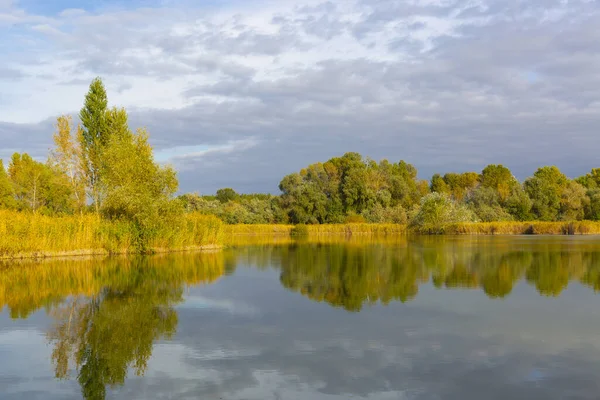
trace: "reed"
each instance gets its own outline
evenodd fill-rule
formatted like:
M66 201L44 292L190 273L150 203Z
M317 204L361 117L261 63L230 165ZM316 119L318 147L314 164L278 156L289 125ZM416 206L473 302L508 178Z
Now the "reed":
M469 235L521 235L530 234L553 235L573 235L600 234L600 222L594 221L576 221L554 222L535 221L529 222L497 221L499 222L475 223L463 223L448 225L444 231L445 234Z
M265 236L282 236L327 235L393 235L404 234L407 232L406 225L394 224L377 224L355 223L349 223L347 224L298 225L278 225L274 224L270 225L246 225L242 224L234 225L225 225L223 231L225 236L244 236L248 235Z
M308 235L326 235L333 234L356 235L402 235L407 233L407 226L402 224L385 224L350 223L346 224L335 224L313 225L306 225Z
M233 225L224 225L223 229L224 235L228 236L243 235L289 235L294 227L293 225L265 224L237 224Z
M134 253L140 251L136 243L139 234L132 223L124 221L109 221L92 214L54 217L4 210L0 210L0 258L14 258L43 257L63 255L80 255L103 254ZM160 252L221 246L223 236L222 223L217 217L194 214L188 214L178 219L175 223L164 226L156 231L148 240L147 247L150 252Z

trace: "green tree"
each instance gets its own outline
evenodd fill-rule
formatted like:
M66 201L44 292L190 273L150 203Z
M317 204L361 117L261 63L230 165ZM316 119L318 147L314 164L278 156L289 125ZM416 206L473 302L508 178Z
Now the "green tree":
M16 207L15 195L13 188L3 164L3 162L0 158L0 208L10 209Z
M591 172L583 176L576 179L577 182L583 186L588 189L600 189L600 168L593 168Z
M440 174L434 174L431 179L430 188L431 192L436 193L446 194L450 194L450 189L445 181Z
M592 189L587 192L588 201L585 206L585 218L590 220L594 220L596 221L600 220L600 189Z
M587 195L586 189L580 184L573 180L569 180L561 193L559 217L562 220L582 220L585 216L585 211L590 201Z
M149 239L155 236L166 225L173 223L173 219L178 217L181 203L172 200L172 196L176 192L178 184L175 171L169 167L162 167L154 162L153 151L148 141L148 135L145 130L141 129L134 133L128 131L118 135L113 135L103 150L103 167L101 171L102 182L105 186L106 193L102 206L102 213L109 218L123 219L132 223L136 230L139 238L137 245L140 250L145 250Z
M558 220L560 216L561 204L562 195L568 184L568 178L555 166L540 167L535 173L533 177L527 179L524 184L525 190L532 201L532 211L535 217L541 220L548 221Z
M234 201L238 199L239 197L238 193L233 189L231 188L223 188L217 190L216 195L217 200L218 200L222 203L226 203L230 201Z
M479 177L479 180L482 187L493 189L498 193L500 203L504 203L519 184L516 178L512 174L510 170L502 165L490 164L483 169Z
M467 206L474 212L479 220L484 222L497 221L507 221L513 219L511 215L501 206L500 202L501 200L498 191L490 187L479 186L478 188L472 191L467 195L466 202Z
M102 148L107 144L109 137L107 129L107 94L103 83L100 78L96 78L91 83L88 92L85 97L85 103L79 115L83 128L79 137L81 152L82 163L87 183L88 193L92 200L96 211L99 212L101 200L101 178L100 173L102 166Z
M525 221L529 220L533 218L531 210L533 203L527 194L520 185L512 189L511 193L504 203L504 207L507 212L515 219L521 221Z
M10 178L13 184L15 194L20 209L25 210L30 210L35 213L43 204L47 193L49 189L49 175L45 165L34 160L26 153L20 154L14 152L8 170Z
M60 171L47 164L44 164L34 160L26 153L21 154L16 153L12 156L8 171L10 180L12 184L17 203L17 207L21 210L27 210L36 213L40 211L45 214L52 214L71 213L73 209L71 200L72 195L68 182L67 176Z

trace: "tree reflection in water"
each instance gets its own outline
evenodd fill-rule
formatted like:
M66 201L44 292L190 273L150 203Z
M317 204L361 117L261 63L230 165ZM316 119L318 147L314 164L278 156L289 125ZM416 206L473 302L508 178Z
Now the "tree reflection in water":
M596 291L600 290L600 251L592 239L480 237L399 237L375 240L357 238L343 239L327 237L318 239L287 240L275 245L247 240L244 246L210 254L192 254L145 257L50 261L37 264L27 263L0 267L0 309L7 305L13 318L24 318L44 306L55 322L46 336L53 347L52 360L56 378L63 379L76 376L85 399L104 399L107 388L124 384L130 369L138 375L144 374L156 340L173 337L179 320L174 306L183 300L186 286L212 282L241 265L278 270L282 286L310 299L354 312L372 304L410 301L417 296L421 285L430 283L438 289L481 289L491 298L502 298L509 295L518 281L525 281L544 296L558 296L572 281L578 281Z

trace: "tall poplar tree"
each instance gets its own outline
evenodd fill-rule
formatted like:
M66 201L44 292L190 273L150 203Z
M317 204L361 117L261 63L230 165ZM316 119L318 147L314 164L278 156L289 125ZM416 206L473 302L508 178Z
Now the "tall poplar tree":
M88 193L92 200L97 212L99 212L101 197L101 176L100 171L102 167L102 148L108 141L108 136L106 118L107 106L108 104L106 90L100 78L96 78L92 82L86 95L84 106L81 110L79 115L82 125L82 130L79 137L84 170L87 180Z

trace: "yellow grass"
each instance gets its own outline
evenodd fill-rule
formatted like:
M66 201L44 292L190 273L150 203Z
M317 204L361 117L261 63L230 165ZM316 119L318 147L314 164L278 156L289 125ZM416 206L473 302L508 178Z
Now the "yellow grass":
M264 224L238 224L234 225L224 225L223 229L224 235L228 236L243 235L289 235L294 226L292 225Z
M113 254L135 252L135 231L130 223L119 221L107 221L95 215L81 215L58 217L51 217L5 210L0 210L0 258L44 257L49 256L66 255ZM151 250L159 252L220 246L223 237L222 222L217 217L189 214L182 218L178 224L161 230L150 241L148 246Z
M600 234L600 222L592 221L552 222L535 221L531 222L514 222L498 221L500 222L476 223L462 223L449 225L445 230L445 234L474 235L510 235L533 234L556 235L572 235L595 234Z

